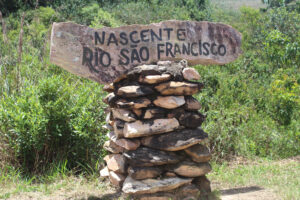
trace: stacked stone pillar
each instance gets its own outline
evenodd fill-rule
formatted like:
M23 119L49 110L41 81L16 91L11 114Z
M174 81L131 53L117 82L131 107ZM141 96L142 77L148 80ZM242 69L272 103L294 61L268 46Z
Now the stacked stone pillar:
M110 183L120 188L134 199L164 199L169 200L198 199L210 193L210 184L205 175L212 170L209 162L211 155L209 150L205 145L208 136L200 127L205 117L198 111L201 107L199 102L192 95L201 91L203 84L198 82L200 76L196 70L188 67L186 61L182 60L178 63L167 61L160 61L155 65L142 65L136 67L111 85L107 85L103 88L110 93L103 101L109 105L110 111L106 119L106 127L109 131L108 136L109 140L104 144L104 148L111 153L104 158L107 165L101 172L101 176L109 177Z

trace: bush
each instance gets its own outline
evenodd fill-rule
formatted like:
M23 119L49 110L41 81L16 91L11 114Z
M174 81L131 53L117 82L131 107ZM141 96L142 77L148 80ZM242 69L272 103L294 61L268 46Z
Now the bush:
M6 138L10 147L14 149L17 159L25 171L32 171L36 172L43 171L50 163L67 160L70 168L78 167L78 165L87 166L92 166L103 157L102 146L105 139L104 131L101 127L104 120L104 114L103 105L101 102L102 95L101 88L96 84L88 84L89 88L83 84L77 85L64 78L66 77L53 75L48 78L41 80L38 85L32 86L29 81L25 83L25 88L19 95L9 96L5 95L0 102L0 129L2 134L0 138Z

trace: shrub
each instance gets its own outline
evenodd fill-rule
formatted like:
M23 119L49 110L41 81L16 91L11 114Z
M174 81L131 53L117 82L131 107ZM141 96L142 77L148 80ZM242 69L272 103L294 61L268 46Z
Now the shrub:
M25 83L25 89L18 95L6 96L0 100L0 129L3 137L7 139L9 146L13 148L19 162L25 171L33 171L37 172L42 171L53 162L68 160L68 165L71 169L80 165L85 166L92 166L103 156L102 147L105 138L101 126L104 119L104 114L103 105L101 101L102 95L101 88L96 84L88 84L89 88L83 84L77 85L64 78L66 77L53 75L48 78L41 80L38 85L32 86L29 81Z

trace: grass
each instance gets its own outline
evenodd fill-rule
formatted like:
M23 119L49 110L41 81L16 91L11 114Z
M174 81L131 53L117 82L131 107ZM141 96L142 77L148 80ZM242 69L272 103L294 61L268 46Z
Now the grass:
M212 0L211 3L224 10L238 11L242 6L247 6L258 9L266 6L260 1L262 0Z
M0 199L20 199L24 200L31 199L51 200L66 199L87 199L91 200L100 199L127 199L119 195L120 193L108 185L107 181L101 179L97 173L90 174L86 176L80 175L75 177L74 172L66 171L63 164L59 165L46 175L40 177L36 176L32 177L22 177L20 172L12 168L7 168L0 172ZM244 160L240 163L234 162L234 164L230 163L224 163L220 165L212 162L213 172L209 174L209 178L212 182L214 193L217 194L224 189L255 185L273 191L281 199L292 200L300 199L300 163L299 158L293 159L275 161L258 158L254 160Z
M226 188L233 188L247 186L259 186L270 190L274 192L280 199L293 200L300 199L300 158L299 156L294 159L290 159L275 161L258 158L256 160L244 162L241 164L233 164L225 163L221 165L213 164L213 173L209 174L209 179L212 180L215 186L215 189L220 190Z

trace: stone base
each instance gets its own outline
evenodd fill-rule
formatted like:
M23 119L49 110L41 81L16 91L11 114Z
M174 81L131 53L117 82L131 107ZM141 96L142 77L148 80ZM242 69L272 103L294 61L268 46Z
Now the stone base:
M184 60L178 63L174 63L166 61L157 63L157 65L146 65L138 66L124 76L122 80L105 87L106 91L111 92L103 101L109 105L109 113L106 119L106 126L109 131L108 135L109 141L105 143L104 148L111 153L105 157L107 168L101 171L102 176L109 177L111 184L120 188L126 195L132 195L129 199L154 200L191 200L206 199L205 196L211 192L210 183L204 175L211 171L211 167L208 162L211 158L210 150L204 145L209 135L200 128L206 117L197 110L201 108L200 102L191 96L201 91L203 83L193 81L201 77L195 69L187 67L187 63Z

